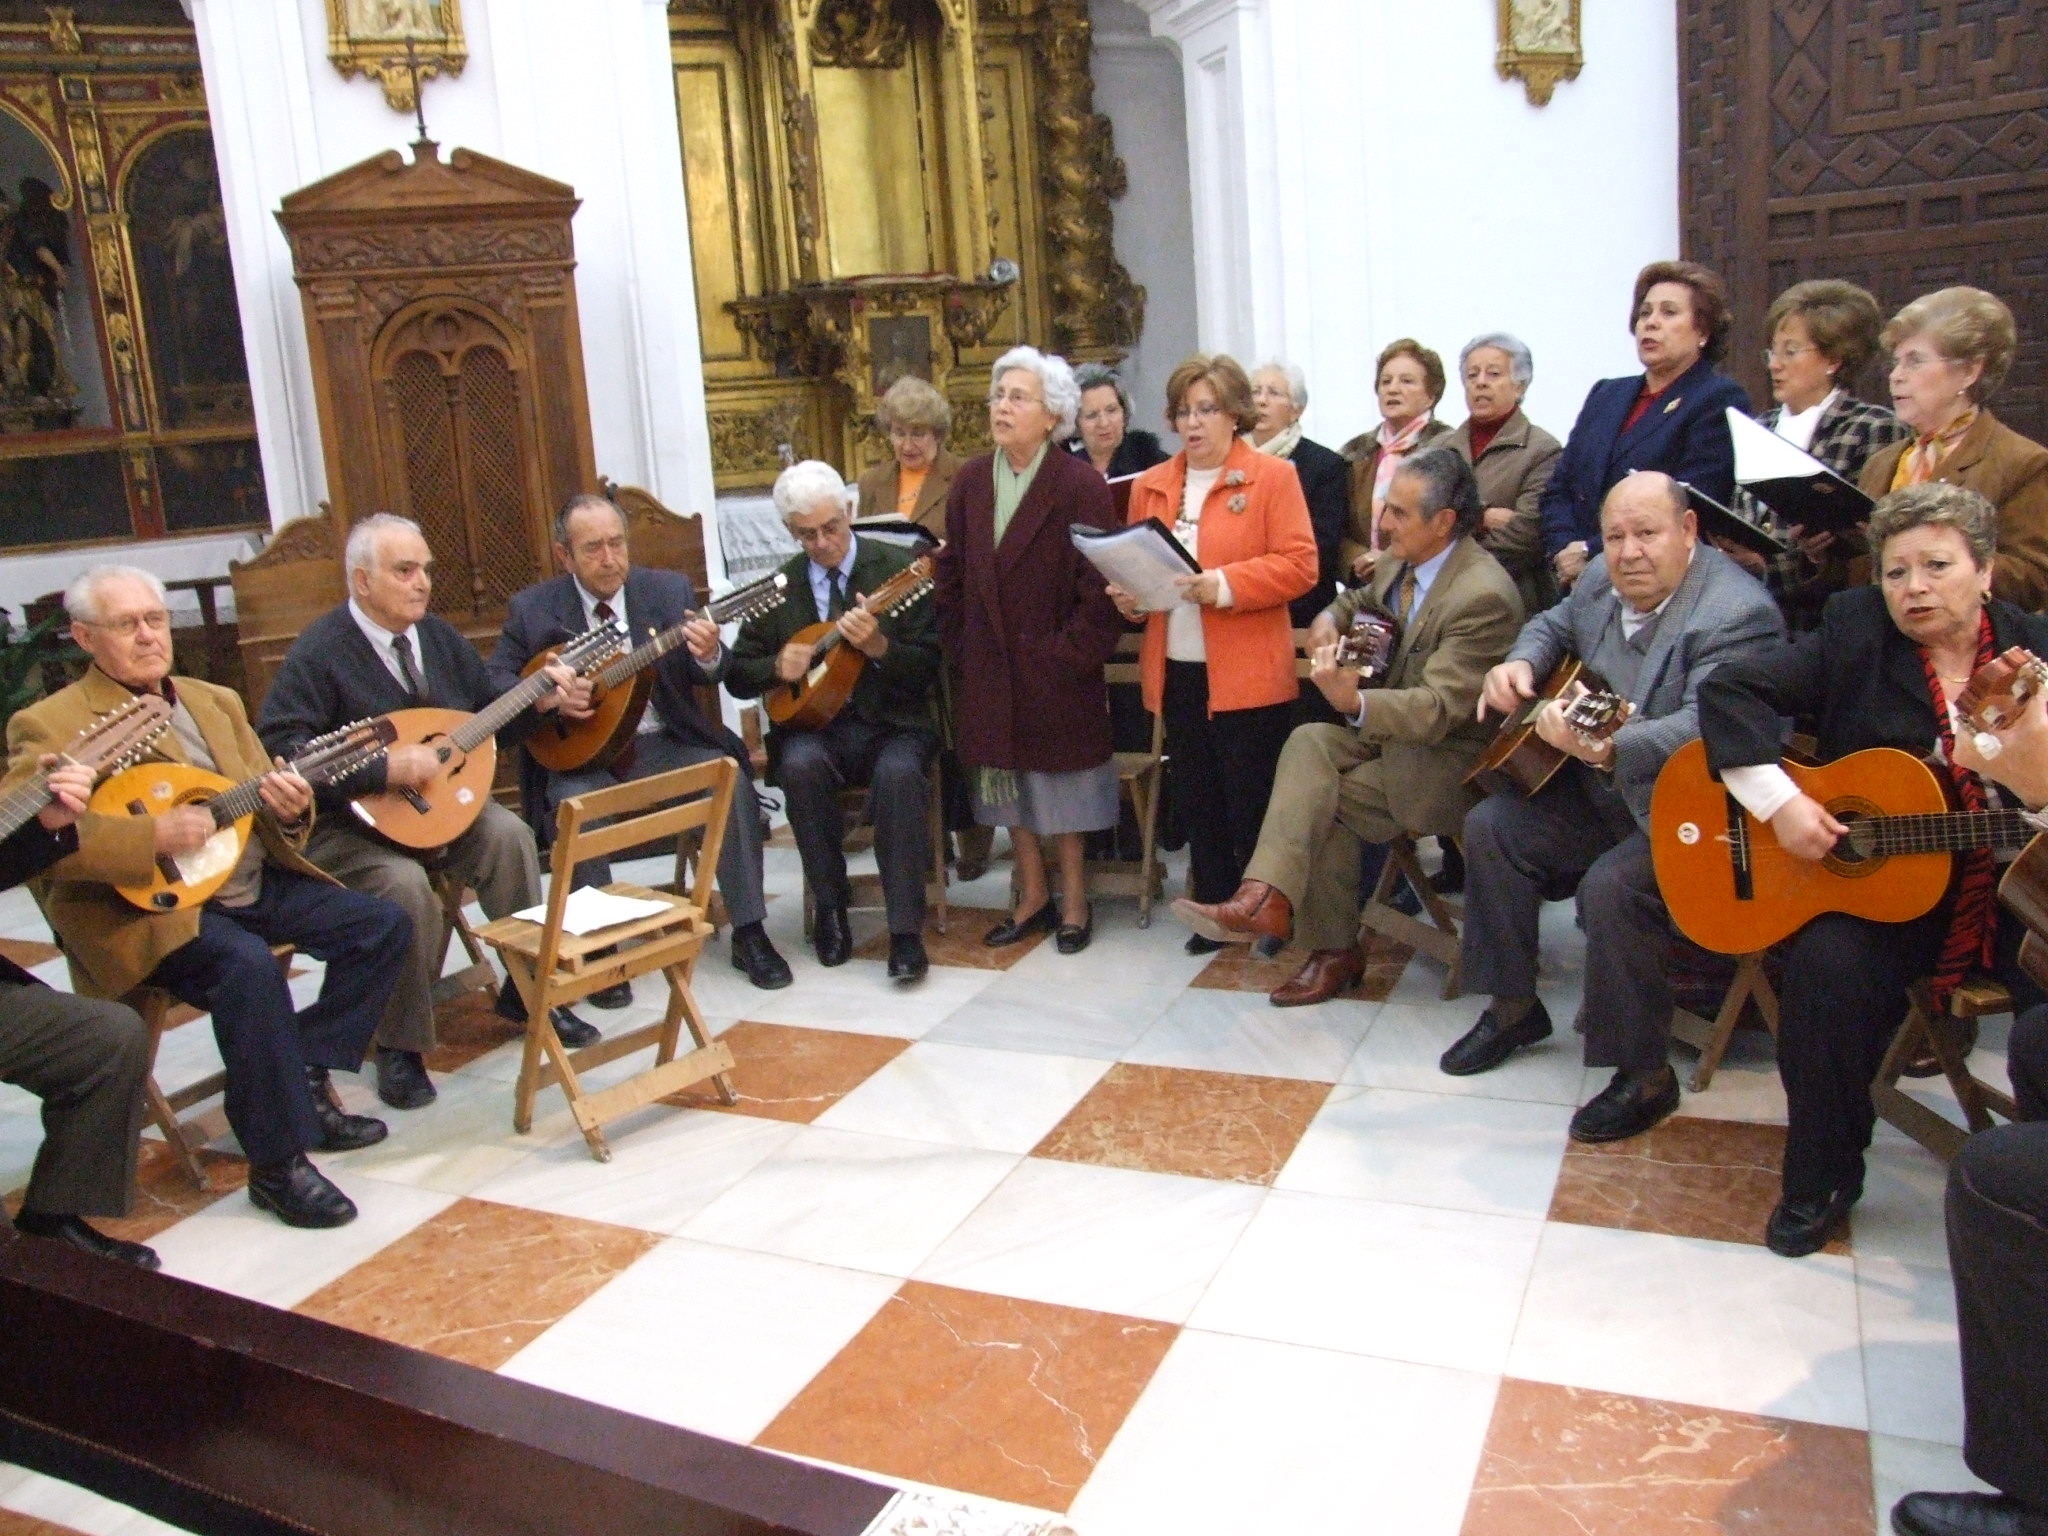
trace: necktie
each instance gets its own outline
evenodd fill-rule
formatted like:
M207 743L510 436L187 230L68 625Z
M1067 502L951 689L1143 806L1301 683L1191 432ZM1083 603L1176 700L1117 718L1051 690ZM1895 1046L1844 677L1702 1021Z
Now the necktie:
M391 648L397 663L402 684L415 700L423 698L423 691L418 673L413 663L411 642L408 635L401 633L392 639Z
M611 623L616 616L608 602L600 601L594 607L593 611L596 622L600 626Z
M1411 617L1418 585L1414 567L1410 565L1405 567L1398 584L1397 608L1399 620L1404 627L1408 624Z
M829 587L828 620L835 621L845 613L847 607L843 573L835 567L828 574Z

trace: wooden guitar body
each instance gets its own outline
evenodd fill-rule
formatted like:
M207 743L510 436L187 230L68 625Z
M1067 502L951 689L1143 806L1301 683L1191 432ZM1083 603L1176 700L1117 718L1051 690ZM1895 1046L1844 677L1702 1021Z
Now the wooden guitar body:
M245 851L255 818L250 814L221 827L194 853L178 856L158 855L151 881L117 888L132 904L150 911L170 911L209 900L227 880ZM159 816L174 808L210 802L232 788L232 781L216 773L177 762L147 762L108 777L94 792L89 809L97 814Z
M1772 828L1750 816L1708 772L1705 744L1696 739L1674 753L1661 772L1651 800L1650 837L1657 881L1676 927L1700 946L1723 954L1745 954L1769 947L1823 913L1841 912L1879 922L1900 923L1925 915L1940 901L1953 875L1953 852L1871 853L1854 847L1855 832L1824 860L1796 858L1779 846ZM1784 767L1801 789L1846 825L1883 817L1939 815L1950 811L1948 796L1933 770L1907 752L1881 748L1853 753L1831 764L1811 768L1788 762Z
M823 729L849 701L866 665L867 657L851 645L835 645L818 660L804 678L794 683L780 683L763 695L763 702L772 723L781 729L801 731ZM838 628L831 621L822 621L799 630L789 642L817 646Z
M556 773L608 767L634 738L652 693L655 674L643 669L619 687L607 688L602 682L593 682L591 716L581 721L568 721L557 711L541 714L539 725L523 744L540 765ZM522 671L522 677L531 677L560 655L552 648L534 657Z
M440 771L426 785L363 796L353 801L351 808L362 821L389 840L415 850L435 849L454 841L472 825L490 797L496 769L496 741L489 735L465 753L453 740L454 733L477 717L467 711L417 707L385 716L397 732L392 746L427 746L442 756Z
M2028 926L2018 956L2019 964L2035 982L2048 990L2048 920L2048 834L2037 835L2008 867L1999 884L1999 899Z
M1603 690L1605 685L1594 675L1587 672L1580 658L1567 656L1555 668L1537 696L1504 720L1493 741L1464 776L1464 784L1483 793L1512 793L1526 799L1540 792L1571 757L1538 736L1535 724L1536 716L1548 703L1565 695L1573 683L1582 682L1589 691Z

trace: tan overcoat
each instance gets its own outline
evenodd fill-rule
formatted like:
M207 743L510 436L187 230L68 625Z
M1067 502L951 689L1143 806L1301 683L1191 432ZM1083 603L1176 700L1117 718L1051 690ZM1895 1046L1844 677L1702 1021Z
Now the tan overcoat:
M945 538L947 498L958 470L965 461L942 446L920 488L911 519L940 539ZM893 456L864 472L857 480L859 518L896 516L898 486L898 465Z
M1531 422L1518 407L1503 424L1476 463L1471 453L1471 421L1462 422L1441 444L1458 452L1473 468L1483 506L1513 509L1515 517L1505 529L1480 532L1479 541L1505 567L1521 594L1525 611L1534 612L1550 606L1558 597L1553 571L1543 551L1539 502L1564 448L1556 438Z
M1934 479L1979 491L1998 511L1997 551L1993 574L1993 595L2033 612L2048 611L2048 449L2002 424L1986 408L1936 468ZM1865 465L1860 487L1876 500L1888 493L1901 456L1913 446L1911 438L1880 449Z

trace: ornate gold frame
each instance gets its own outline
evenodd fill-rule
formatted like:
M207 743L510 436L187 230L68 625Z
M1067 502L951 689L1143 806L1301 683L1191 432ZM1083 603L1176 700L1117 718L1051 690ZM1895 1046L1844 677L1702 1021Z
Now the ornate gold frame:
M359 74L378 81L392 110L409 113L416 109L412 74L408 66L406 40L352 34L348 16L349 0L325 0L329 21L329 58L345 80ZM437 0L447 33L444 38L414 37L413 42L419 79L424 80L439 75L458 76L466 65L467 53L460 12L460 0Z
M1584 63L1581 22L1581 0L1497 0L1497 34L1496 71L1502 80L1522 79L1528 101L1539 108L1548 104L1559 81L1577 79ZM1562 21L1569 34L1569 46L1526 49L1517 42L1517 22L1538 5L1560 13L1551 19Z

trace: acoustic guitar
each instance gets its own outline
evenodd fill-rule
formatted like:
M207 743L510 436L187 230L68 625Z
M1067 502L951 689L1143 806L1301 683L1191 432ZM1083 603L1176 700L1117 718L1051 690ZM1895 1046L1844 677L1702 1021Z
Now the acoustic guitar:
M101 815L159 816L177 806L202 805L210 814L217 829L199 849L184 855L158 855L150 882L115 887L129 902L149 912L167 912L202 904L216 893L233 872L246 848L256 813L262 809L261 785L272 769L235 785L223 775L182 763L158 761L135 765L108 778L94 793L89 809ZM291 761L289 767L313 786L338 783L377 759L395 734L387 720L361 721L307 743Z
M144 693L99 717L57 755L63 761L92 769L96 775L120 771L138 758L170 727L172 706L160 696ZM20 784L0 797L0 841L12 835L53 801L48 774L39 768Z
M763 696L771 722L782 729L799 731L823 729L848 702L865 668L868 657L844 642L834 621L826 620L800 629L789 643L809 643L812 657L805 675L794 683L778 683ZM878 616L926 596L934 586L934 562L927 554L893 575L866 597L866 610Z
M1769 947L1823 913L1841 912L1880 922L1907 922L1935 908L1951 881L1955 851L2022 847L2037 831L2019 810L1956 811L1937 772L1909 753L1884 747L1855 752L1822 767L1783 765L1798 786L1850 829L1830 854L1818 861L1800 858L1781 847L1770 824L1757 821L1709 774L1704 743L1695 739L1673 755L1661 771L1651 799L1650 836L1656 877L1674 923L1691 940L1718 953L1743 954Z
M393 746L426 746L437 756L438 770L429 782L362 796L351 801L351 811L368 827L399 846L421 851L444 847L469 829L489 799L496 770L496 733L556 687L552 679L538 671L476 713L426 707L401 710L384 717L394 729ZM586 670L622 649L625 636L616 624L606 624L577 637L562 648L558 658L573 671Z
M1337 644L1334 660L1336 667L1358 670L1360 687L1383 685L1399 642L1399 624L1392 616L1372 609L1360 607Z
M744 621L773 609L783 601L789 579L779 571L732 591L626 653L601 662L583 674L592 680L591 716L581 721L564 720L559 712L549 715L524 744L531 755L547 769L561 774L585 767L604 768L614 761L635 736L654 687L653 665L682 645L685 625L701 617L720 625ZM533 657L521 674L530 677L560 655L552 648Z
M1592 744L1610 738L1633 714L1633 705L1615 693L1577 657L1566 656L1553 671L1539 694L1505 718L1494 739L1463 778L1464 784L1483 793L1513 793L1527 800L1543 789L1571 757L1541 738L1536 729L1537 714L1552 701L1566 698L1574 682L1587 690L1563 706L1566 724Z

